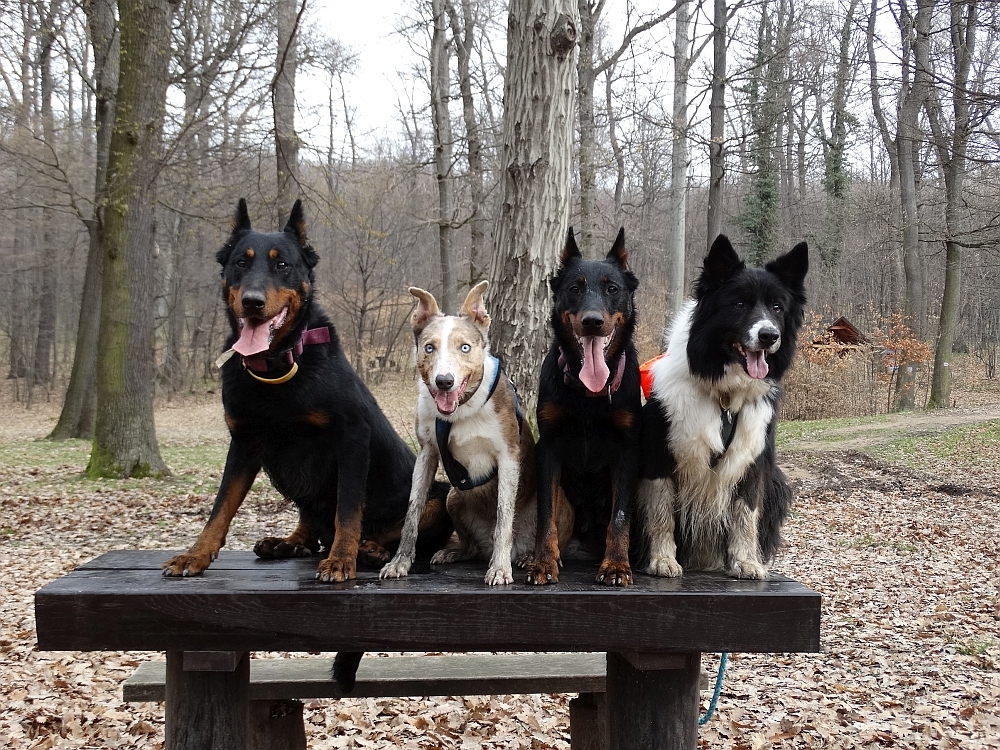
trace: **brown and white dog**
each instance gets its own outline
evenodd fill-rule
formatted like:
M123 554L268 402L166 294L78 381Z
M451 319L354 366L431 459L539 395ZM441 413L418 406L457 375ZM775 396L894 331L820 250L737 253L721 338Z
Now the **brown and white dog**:
M416 423L419 450L412 480L408 513L397 552L379 574L383 579L406 576L414 558L418 523L439 463L443 464L453 486L447 498L447 507L458 536L431 558L432 565L479 558L490 560L485 580L489 585L512 584L512 560L523 566L533 550L536 522L534 438L519 412L514 387L501 370L500 360L491 355L487 335L491 320L482 300L489 283L483 280L469 292L458 316L442 315L433 294L414 287L408 291L420 301L412 317L420 379ZM568 544L573 526L572 509L564 502L556 514L561 545Z

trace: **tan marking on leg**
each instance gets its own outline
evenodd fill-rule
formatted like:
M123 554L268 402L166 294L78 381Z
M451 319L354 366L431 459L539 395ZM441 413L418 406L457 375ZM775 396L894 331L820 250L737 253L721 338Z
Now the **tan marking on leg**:
M320 563L316 577L320 580L326 582L342 581L356 578L356 561L361 538L362 511L359 507L354 513L345 517L338 511L335 521L335 536L328 557Z

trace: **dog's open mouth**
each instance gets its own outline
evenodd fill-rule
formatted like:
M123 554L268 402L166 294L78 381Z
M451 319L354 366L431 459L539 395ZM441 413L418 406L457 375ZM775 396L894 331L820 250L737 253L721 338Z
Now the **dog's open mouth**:
M744 367L747 373L753 378L758 380L763 379L768 375L769 367L765 357L765 350L760 350L746 349L738 341L733 345L743 358Z
M470 379L466 378L459 387L446 391L441 391L431 388L430 392L440 413L447 415L452 414L457 408Z
M577 336L577 341L582 351L582 364L579 379L590 392L601 392L605 387L610 377L610 370L606 360L607 353L614 338L615 330L609 336Z
M251 356L267 350L272 343L275 333L284 323L288 313L288 307L284 307L276 316L265 320L260 320L249 318L238 318L240 332L239 339L232 347L234 351L243 356Z

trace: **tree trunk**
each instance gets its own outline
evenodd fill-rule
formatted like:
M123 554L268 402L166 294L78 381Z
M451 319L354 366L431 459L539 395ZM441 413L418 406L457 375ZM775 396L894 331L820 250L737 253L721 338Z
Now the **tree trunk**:
M93 447L87 473L90 478L107 477L163 476L168 473L158 449L153 418L154 359L153 354L154 243L156 191L168 72L170 17L175 6L165 0L119 0L120 72L108 165L108 201L104 217L107 254L104 263L100 332L98 346L97 391L98 402Z
M672 121L671 182L669 203L670 225L669 243L667 250L669 268L667 298L667 322L682 307L684 300L686 229L686 201L688 150L687 86L690 63L690 0L682 0L676 3L675 19L674 78Z
M948 407L951 402L951 363L955 329L958 325L961 285L962 258L960 238L965 230L964 189L968 143L970 135L970 106L972 98L982 93L969 91L968 81L975 50L978 4L976 0L951 3L951 48L954 78L950 85L953 115L953 126L950 136L945 131L940 113L939 77L933 76L932 93L925 101L939 163L946 187L946 256L945 283L928 408ZM918 57L918 64L930 69L929 50L920 49L929 53L926 61ZM934 0L922 0L932 6Z
M585 258L592 257L595 228L596 159L594 101L595 76L594 42L595 26L599 21L605 0L595 3L590 0L578 0L579 22L579 46L577 66L577 101L579 136L578 158L580 206L578 229L575 233L579 248Z
M707 240L708 249L722 231L725 161L724 140L725 118L725 94L728 8L726 0L714 0L713 65L710 106L710 144L709 148L710 178L708 199Z
M103 221L107 191L106 178L110 143L114 120L115 96L118 83L118 37L113 0L88 0L83 6L94 51L93 79L95 83L94 123L96 136L94 199L94 216L87 222L89 245L72 372L60 417L49 438L56 440L75 438L89 439L93 438L96 407L96 390L95 386L101 303L102 271L106 252Z
M299 193L298 150L298 140L295 130L295 81L297 69L297 43L298 9L296 0L278 0L275 11L276 15L277 35L276 71L272 84L272 103L275 132L275 145L277 176L277 214L281 214L289 209Z
M452 1L447 3L457 53L459 84L463 105L463 113L466 135L471 205L469 267L468 283L470 288L483 279L486 273L481 265L480 254L483 249L485 236L485 218L483 214L486 204L483 169L482 144L472 87L471 60L476 28L470 0L461 0L462 14L460 18Z
M537 395L537 377L550 335L547 329L550 306L548 280L556 269L568 228L573 147L574 83L579 22L576 0L512 0L509 7L507 65L504 89L503 141L499 156L504 188L491 267L493 326L490 339L525 399L526 414L533 414Z
M438 214L437 218L442 288L440 299L444 311L449 314L458 314L455 305L454 258L452 238L453 209L452 188L452 135L449 111L450 77L447 33L449 25L445 7L445 0L432 0L433 26L430 53L430 97L433 125L436 181L438 190Z

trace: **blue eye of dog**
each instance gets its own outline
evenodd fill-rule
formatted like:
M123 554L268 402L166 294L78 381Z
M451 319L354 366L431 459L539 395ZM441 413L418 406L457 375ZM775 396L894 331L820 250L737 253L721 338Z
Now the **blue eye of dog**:
M430 353L434 352L434 345L429 343L425 345L425 352Z
M461 345L460 350L464 353L469 353L471 350L471 346L466 343Z
M280 271L285 270L288 268L288 264L286 262L282 261L278 261L276 264L276 269Z

